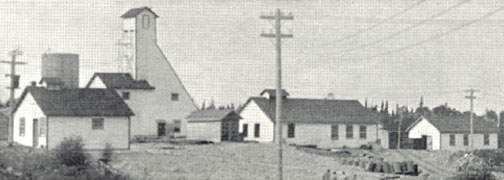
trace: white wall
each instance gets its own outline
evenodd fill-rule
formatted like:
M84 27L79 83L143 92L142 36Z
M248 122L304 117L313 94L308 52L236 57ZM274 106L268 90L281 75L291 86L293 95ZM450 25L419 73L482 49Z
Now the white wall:
M441 139L439 130L427 120L426 119L422 117L422 118L419 123L417 123L413 128L412 127L408 133L408 138L419 139L417 138L422 138L422 136L431 136L432 138L432 146L433 150L439 150L441 147Z
M450 133L442 133L441 136L441 149L446 150L470 150L470 143L471 135L469 134L468 133L469 143L467 146L464 146L463 141L463 134L460 134L454 133L455 137L455 145L453 146L450 145ZM493 133L489 134L489 145L484 145L484 134L479 133L475 133L474 136L474 143L473 145L474 149L494 149L498 148L498 142L497 133Z
M272 121L268 117L259 107L253 100L241 111L240 115L243 119L239 121L239 132L243 134L243 124L248 124L248 136L243 138L246 141L271 142L274 140L274 125ZM260 137L254 137L254 130L255 124L260 124Z
M215 142L220 142L221 140L221 122L219 121L214 121L212 122L188 122L187 125L187 138L191 140L205 140Z
M23 145L33 147L33 118L39 119L45 116L30 93L27 93L26 97L22 101L14 115L13 140L15 142ZM20 118L25 117L25 136L20 136L19 132L20 130L19 126L20 124ZM47 135L43 137L39 137L38 142L39 146L46 146L46 139ZM39 120L38 119L39 128L42 128Z
M49 130L48 134L49 140L48 142L49 148L53 148L66 138L80 136L83 140L85 149L90 149L94 150L99 149L103 149L107 143L111 144L113 149L129 149L129 121L127 117L100 117L104 119L104 129L92 130L92 117L49 117Z
M288 138L287 135L288 128L286 124L282 127L283 137L287 139L287 143L291 144L302 145L316 145L320 148L340 148L344 146L348 147L357 148L364 144L373 143L378 139L377 134L377 124L366 125L366 138L360 138L360 129L360 124L353 124L353 138L346 138L346 128L347 124L338 124L338 139L331 139L332 124L307 124L295 123L295 134L294 138Z

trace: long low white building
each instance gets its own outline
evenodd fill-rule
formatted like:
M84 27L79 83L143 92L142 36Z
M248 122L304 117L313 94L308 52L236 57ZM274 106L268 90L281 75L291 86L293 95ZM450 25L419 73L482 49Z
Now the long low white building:
M473 138L473 149L493 149L498 148L498 134L499 130L495 122L479 117L474 117L474 134L471 138L470 131L470 122L468 116L441 117L437 116L423 116L418 119L406 129L409 138L414 139L421 139L422 141L421 148L429 150L470 150L470 142Z
M282 101L282 106L283 136L288 144L305 145L314 145L320 148L325 148L358 147L372 143L380 143L384 148L388 148L388 134L381 126L380 121L383 116L364 107L356 100L307 99L295 98L286 98L289 94L283 90ZM275 139L274 135L275 119L275 91L267 89L260 94L264 97L251 97L239 111L240 115L243 119L240 122L240 131L245 141L271 142Z

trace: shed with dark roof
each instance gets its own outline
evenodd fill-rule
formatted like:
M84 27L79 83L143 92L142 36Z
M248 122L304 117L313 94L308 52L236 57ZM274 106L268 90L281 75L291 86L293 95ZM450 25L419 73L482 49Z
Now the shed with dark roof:
M238 113L233 110L229 109L216 109L214 110L200 110L192 112L186 119L187 121L187 129L188 133L187 135L188 139L197 140L206 140L214 142L227 141L240 141L241 137L239 133L239 120L242 119Z
M130 9L122 15L121 14L121 18L133 18L137 16L144 11L149 11L151 13L157 18L159 17L155 12L150 9L152 8L146 7L140 7L138 8L134 8Z
M115 90L111 89L49 89L42 87L36 87L30 86L25 89L14 109L14 141L20 144L37 148L53 148L66 138L70 138L80 136L83 140L85 149L104 149L106 144L111 144L114 149L129 149L130 116L134 115L130 108L118 94Z

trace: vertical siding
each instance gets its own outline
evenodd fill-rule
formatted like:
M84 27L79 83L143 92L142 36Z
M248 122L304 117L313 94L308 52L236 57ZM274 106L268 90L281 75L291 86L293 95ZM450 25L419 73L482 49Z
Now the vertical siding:
M48 135L49 139L49 148L53 148L59 144L64 138L68 138L78 136L82 137L85 149L103 149L107 143L110 143L114 149L129 149L129 126L128 117L104 117L104 129L100 130L92 130L92 117L49 117L49 131Z
M215 142L220 142L221 140L221 123L220 121L216 121L214 122L189 122L187 123L187 127L188 131L187 138L191 140L205 140Z
M339 137L338 140L332 140L331 135L331 124L305 124L295 123L295 138L287 138L287 125L284 124L283 129L283 137L287 139L288 144L307 145L316 145L321 148L340 148L344 146L354 148L366 144L373 142L374 143L378 139L377 134L377 125L366 125L366 139L359 138L359 128L360 124L353 124L353 139L346 139L346 124L338 124L338 133Z
M466 146L463 145L463 134L458 133L454 133L455 137L455 146L450 146L449 141L450 137L450 133L442 133L441 136L441 149L446 150L470 150L470 142L471 136L472 135L468 134L469 140L469 144ZM489 145L484 145L484 134L481 134L477 133L475 134L474 135L474 143L473 145L474 149L494 149L498 148L498 144L497 134L495 133L489 134Z
M413 128L412 127L408 133L408 137L416 139L421 138L425 135L426 136L431 136L432 138L432 149L435 150L439 150L443 146L440 141L441 141L440 133L438 129L424 118L422 118L419 123L417 123Z
M243 124L246 123L248 124L248 136L243 138L246 141L271 142L274 140L274 124L267 116L258 106L253 100L241 111L240 115L243 119L239 122L239 132L242 133L243 131ZM254 137L254 127L256 123L260 124L260 137L258 138Z
M32 147L33 145L33 118L39 119L45 116L30 93L27 94L19 106L17 110L14 115L13 132L13 138L14 142L19 143L19 144ZM19 132L20 120L23 116L25 119L25 136L19 136ZM39 146L43 146L46 147L46 137L39 137ZM39 128L40 126L40 119L39 121Z

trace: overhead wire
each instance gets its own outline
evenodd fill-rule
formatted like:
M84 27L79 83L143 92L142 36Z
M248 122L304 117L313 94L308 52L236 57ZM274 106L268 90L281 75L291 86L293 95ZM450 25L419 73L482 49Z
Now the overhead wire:
M450 34L471 25L491 16L503 10L504 10L504 7L502 7L498 9L488 13L478 18L467 22L447 31L440 33L437 34L421 41L399 48L395 50L384 52L371 57L371 58L375 58L381 56L388 55L406 50L429 42L440 38Z
M415 3L415 4L410 6L403 10L389 17L378 22L367 28L354 33L337 40L335 41L341 41L346 40L359 35L363 34L372 30L380 26L381 25L386 23L393 19L402 15L426 1L427 0L420 0Z
M465 0L463 1L458 3L440 12L433 15L428 18L421 21L413 25L401 30L395 32L385 37L363 45L355 47L342 50L342 52L348 52L353 51L375 45L382 42L400 35L413 29L423 25L432 20L443 15L460 6L470 1L471 0Z

